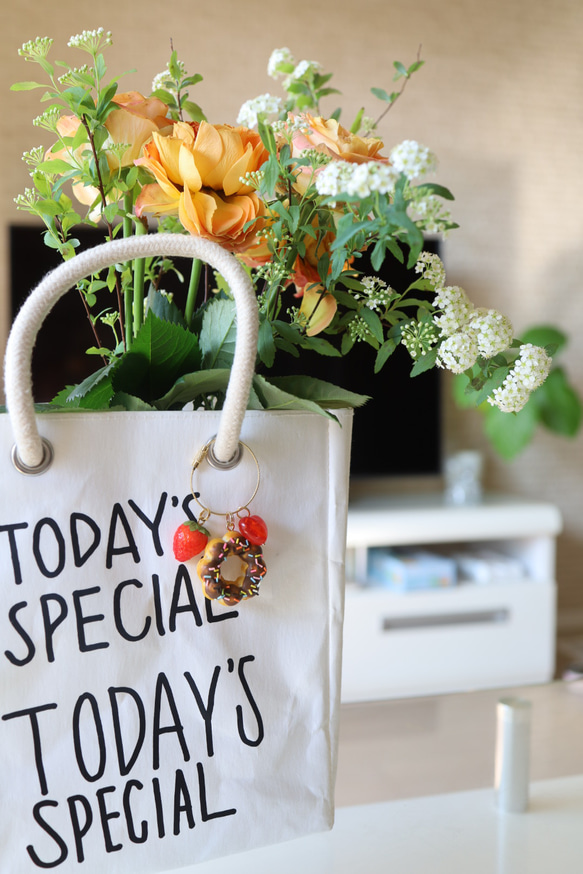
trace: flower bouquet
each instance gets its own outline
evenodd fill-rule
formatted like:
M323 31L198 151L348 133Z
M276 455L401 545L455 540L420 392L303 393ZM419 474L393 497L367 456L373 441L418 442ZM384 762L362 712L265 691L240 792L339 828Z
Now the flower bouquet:
M50 85L27 80L13 86L14 91L41 88L47 108L33 123L53 140L24 153L33 185L15 200L18 208L40 218L46 227L43 240L66 260L74 257L79 243L74 234L80 224L103 229L104 239L151 233L185 233L212 240L237 256L251 275L259 304L258 370L248 404L255 409L310 409L328 415L335 406L358 406L366 399L312 376L271 377L275 358L311 354L345 357L356 343L367 343L376 350L375 371L384 367L399 344L404 344L412 360L412 377L436 365L468 376L467 395L476 405L486 400L506 411L518 411L549 371L551 349L515 341L510 321L497 311L474 308L462 288L448 285L441 259L423 251L425 235L446 234L456 226L446 206L453 198L447 188L426 179L436 168L436 157L425 147L407 140L384 155L377 127L423 62L393 64L398 90L371 89L384 106L376 121L359 112L349 129L340 124L340 109L325 118L319 106L323 98L337 93L317 62L295 61L288 49L276 49L269 60L268 74L282 83L284 98L262 95L243 104L236 125L209 122L188 93L203 77L188 74L174 51L165 71L155 77L150 96L118 90L119 76L108 80L103 51L111 44L111 34L99 29L72 37L67 45L88 57L81 67L48 60L52 40L39 38L24 45L19 54L42 69ZM77 284L93 337L88 353L101 359L99 368L80 384L60 391L52 407L151 409L220 408L228 378L236 330L234 302L223 279L194 261L189 278L181 276L183 295L165 292L168 277L179 272L172 259L159 257L120 264ZM408 288L396 290L376 275L388 254L416 271ZM368 253L373 275L361 268L363 253Z

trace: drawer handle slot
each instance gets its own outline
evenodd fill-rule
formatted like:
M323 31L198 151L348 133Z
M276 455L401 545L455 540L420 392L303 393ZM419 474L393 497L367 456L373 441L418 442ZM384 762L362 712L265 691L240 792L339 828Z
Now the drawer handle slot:
M383 618L382 631L394 631L436 627L441 627L480 624L496 624L509 621L510 615L510 610L506 608L493 608L495 609L465 612Z

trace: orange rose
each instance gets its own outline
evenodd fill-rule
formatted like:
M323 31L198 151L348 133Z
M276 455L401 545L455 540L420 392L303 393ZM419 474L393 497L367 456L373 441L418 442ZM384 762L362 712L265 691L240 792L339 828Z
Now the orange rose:
M304 316L306 320L306 332L307 336L313 336L319 333L327 327L332 320L337 309L337 302L333 295L329 293L324 293L324 288L320 285L305 287L300 308L300 314Z
M199 124L176 123L169 137L154 132L151 141L144 147L143 156L135 162L146 168L156 179L155 183L144 186L135 205L138 217L145 213L177 215L183 225L190 233L213 240L234 252L244 251L253 243L257 229L261 226L265 210L262 202L256 193L240 179L247 173L259 169L268 157L258 134L243 128L236 128L225 125L212 125L204 121Z
M306 130L295 133L292 142L292 156L297 158L301 156L304 151L314 149L327 155L334 160L340 160L352 163L364 163L370 161L385 161L389 160L377 154L383 147L383 143L379 138L373 137L364 138L353 134L342 126L334 119L327 119L312 116L307 113L303 117L306 123ZM302 167L299 171L294 187L299 193L304 194L314 177L319 171L315 171L308 167Z

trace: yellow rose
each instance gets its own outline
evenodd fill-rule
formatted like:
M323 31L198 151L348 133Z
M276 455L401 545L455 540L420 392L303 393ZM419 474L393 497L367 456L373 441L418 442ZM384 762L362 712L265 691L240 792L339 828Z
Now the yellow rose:
M333 295L325 292L324 288L320 285L313 285L305 288L302 298L300 309L300 313L305 319L306 332L307 336L313 336L319 333L327 327L332 320L337 309L337 302Z
M168 137L154 132L151 141L144 146L143 157L134 162L148 170L155 177L156 183L145 185L136 203L136 213L139 217L144 213L177 215L185 228L191 233L217 242L231 251L241 252L253 244L256 232L263 222L265 208L257 194L240 179L247 173L257 170L269 157L262 144L259 135L244 128L236 128L226 125L212 125L206 122L190 124L177 121Z

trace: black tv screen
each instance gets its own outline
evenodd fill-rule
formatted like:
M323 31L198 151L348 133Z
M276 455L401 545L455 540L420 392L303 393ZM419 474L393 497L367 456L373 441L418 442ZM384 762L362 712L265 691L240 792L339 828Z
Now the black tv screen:
M333 358L308 353L299 360L285 353L279 356L276 367L269 372L275 375L308 373L371 397L368 403L355 411L352 448L351 475L356 477L423 476L439 474L441 465L441 396L439 371L433 369L414 378L410 378L411 360L404 347L399 346L380 373L374 374L375 350L363 341L355 345L347 357ZM37 402L49 401L63 386L77 383L96 369L100 359L85 354L87 348L95 344L79 294L73 289L53 307L41 331L33 355L33 396ZM49 270L61 263L59 254L45 246L39 226L15 225L10 228L12 308L15 314L29 292ZM393 257L387 258L379 275L396 290L402 291L416 276ZM79 228L77 233L83 249L104 241L100 230ZM438 252L438 242L429 239L426 250ZM174 289L178 304L185 290L178 285ZM358 267L373 274L366 265L366 255ZM182 265L186 276L188 263Z

